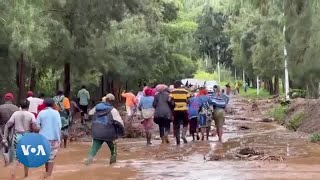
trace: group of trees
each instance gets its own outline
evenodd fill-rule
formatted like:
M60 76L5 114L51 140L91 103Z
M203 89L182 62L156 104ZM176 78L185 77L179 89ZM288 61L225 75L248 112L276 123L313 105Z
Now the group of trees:
M320 34L318 30L320 25L319 4L317 0L206 0L92 0L88 1L66 0L36 0L14 1L0 0L0 94L9 91L17 92L19 99L23 98L26 90L30 89L50 95L62 87L67 95L71 95L81 84L85 84L95 91L98 97L107 92L112 92L118 96L123 89L136 88L140 84L168 83L180 78L189 77L196 72L199 59L210 63L205 67L208 72L216 71L218 63L233 72L245 72L246 81L254 85L257 75L263 81L270 94L279 94L279 83L284 81L284 61L286 57L289 65L290 86L294 88L307 89L312 96L318 96L319 73L320 67L318 57L319 50L318 39ZM285 48L288 56L284 55Z
M160 0L92 0L88 1L66 0L40 0L12 1L0 0L0 36L1 40L0 47L1 57L0 78L1 93L8 91L16 91L19 99L23 98L27 89L44 92L48 95L53 94L58 88L63 88L67 96L72 95L71 91L79 88L81 84L85 84L95 91L98 97L107 92L112 92L118 95L122 89L137 87L139 83L163 83L170 82L178 78L189 77L197 70L197 54L193 47L192 36L197 27L196 23L187 19L183 19L179 11L179 2Z
M199 51L204 58L209 58L215 65L219 59L219 62L230 68L235 72L240 72L244 71L246 81L256 87L256 76L264 83L264 87L272 94L279 94L279 84L284 85L284 72L285 58L288 63L290 88L297 89L305 89L310 97L319 97L319 84L320 80L318 74L320 73L319 60L319 50L320 3L316 0L243 0L236 1L232 0L202 0L200 6L204 8L203 14L199 18L199 27L196 33L196 38L200 39L199 43Z

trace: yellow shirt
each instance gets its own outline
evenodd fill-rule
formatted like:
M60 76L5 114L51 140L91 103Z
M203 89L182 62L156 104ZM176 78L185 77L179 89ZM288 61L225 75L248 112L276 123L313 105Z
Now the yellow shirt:
M186 90L182 88L176 88L178 89L173 89L171 92L170 96L174 101L176 105L175 106L174 111L184 111L188 110L187 105L187 100L190 96L189 92Z

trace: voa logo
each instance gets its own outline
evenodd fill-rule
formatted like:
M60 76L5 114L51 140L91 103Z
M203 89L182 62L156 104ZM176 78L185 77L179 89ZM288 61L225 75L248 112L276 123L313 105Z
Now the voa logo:
M43 136L39 134L35 133L27 133L19 140L16 147L16 151L17 159L24 165L30 168L34 168L39 167L45 164L49 160L50 156L51 149L50 148L50 144L48 140Z
M30 154L30 151L33 155L35 152L37 156L40 155L44 156L46 155L43 145L39 145L36 147L30 147L33 145L21 145L21 149L22 149L24 155L26 156Z

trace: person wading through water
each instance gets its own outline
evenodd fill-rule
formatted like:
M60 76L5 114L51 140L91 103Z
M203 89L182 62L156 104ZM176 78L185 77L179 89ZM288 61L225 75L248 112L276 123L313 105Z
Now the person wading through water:
M188 107L188 114L190 122L190 127L189 131L193 138L193 141L195 141L195 133L198 141L200 138L198 134L198 125L199 127L198 121L199 111L202 103L199 97L194 96L194 94L192 94L190 100L189 98Z
M12 127L14 132L13 141L14 149L16 149L16 146L18 142L25 134L26 133L30 132L37 131L37 126L35 117L33 113L29 112L28 111L29 106L30 102L26 100L21 103L21 110L14 112L11 117L10 120L6 123L4 131L4 138L3 143L8 144L7 140L9 131ZM11 177L13 178L11 179L16 179L16 175L15 174L17 167L19 163L17 159L15 159L13 164ZM26 178L28 175L28 167L24 166L24 177Z
M43 135L49 142L50 144L50 156L49 160L45 165L45 170L46 172L44 177L48 177L52 175L52 173L54 165L54 161L60 147L61 135L61 131L62 125L61 118L59 112L53 109L56 105L53 99L49 98L44 100L44 101L46 108L43 110L39 112L37 119L37 126L40 130L39 129L39 134Z
M92 134L93 142L88 154L88 158L85 162L86 166L92 163L94 157L101 147L103 143L107 144L110 150L111 154L109 163L112 164L116 162L117 154L117 149L116 140L124 135L124 126L123 121L117 109L113 108L113 104L115 100L115 96L110 93L102 98L102 102L98 103L95 107L90 113L94 113L92 124Z
M189 92L183 88L181 87L182 83L181 81L175 81L174 86L175 89L172 90L170 96L173 100L175 103L175 107L173 112L174 120L173 119L174 131L177 145L180 145L180 129L181 123L183 126L182 134L181 139L185 142L183 143L187 143L186 134L188 126L188 122L187 101L189 97Z
M127 92L127 94L124 90L122 93L122 98L123 96L126 100L126 104L125 102L126 108L126 110L129 122L132 122L134 114L134 110L136 106L136 97L133 93L132 91Z
M83 85L81 90L79 90L77 96L79 100L79 105L81 106L79 106L81 110L81 122L83 125L88 118L88 107L90 98L90 94L87 90L85 85Z
M223 127L225 120L225 109L229 100L229 98L225 95L221 93L219 88L217 88L217 91L216 96L211 99L211 103L213 104L214 111L213 109L213 119L215 123L216 129L217 135L218 133L219 142L222 142L223 128Z
M141 115L143 119L143 120L141 123L143 126L145 130L147 141L147 145L151 145L152 132L151 132L153 125L153 118L155 110L154 110L153 106L154 98L152 95L152 89L150 88L146 88L148 89L144 90L144 94L139 101L139 105L138 105L140 112L141 110Z
M6 95L5 93L4 99L5 103L1 105L0 106L0 138L1 142L4 140L5 140L9 143L6 144L9 146L5 146L5 145L1 143L0 145L3 154L2 155L4 159L5 166L6 166L11 162L12 162L15 152L13 150L13 142L12 144L13 136L13 131L10 132L7 139L4 139L3 138L3 134L5 125L8 121L14 112L18 111L20 109L15 105L14 104L14 97L12 93L7 93Z
M201 140L204 140L204 132L206 132L206 139L209 140L209 135L211 127L212 117L212 112L213 108L210 107L211 103L210 102L210 97L207 90L205 88L201 88L199 92L198 97L200 100L201 104L198 122L202 136ZM217 89L216 92L217 94ZM213 95L215 95L214 93Z
M60 114L62 126L61 132L64 148L68 147L67 146L67 142L69 134L69 130L70 118L70 102L68 98L64 96L63 90L62 92L61 90L57 92L57 96L56 96L53 98L56 105L56 108L55 108Z
M162 144L167 143L169 143L168 134L169 136L170 129L170 125L172 118L172 111L175 105L168 93L165 89L159 89L159 93L156 94L154 98L153 106L155 109L154 118L154 122L159 125L159 130L160 136L162 140Z

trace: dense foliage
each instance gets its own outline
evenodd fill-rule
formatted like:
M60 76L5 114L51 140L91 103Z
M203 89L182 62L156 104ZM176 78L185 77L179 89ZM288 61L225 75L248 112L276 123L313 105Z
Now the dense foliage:
M0 0L0 70L0 93L11 91L18 93L18 99L22 98L28 89L52 95L57 89L63 88L67 95L73 95L81 84L86 84L98 97L108 91L118 95L124 89L136 89L144 83L152 85L159 83L168 83L180 78L191 77L199 69L215 73L218 60L224 70L239 76L244 71L247 82L254 86L257 75L264 83L264 88L268 89L271 94L279 94L279 86L284 79L284 59L288 58L289 66L290 86L294 88L306 89L309 96L318 96L320 66L317 59L319 51L319 33L320 19L319 13L320 3L316 0L241 0L237 1L231 0L94 0L88 1L66 0L54 0L46 1L36 0L14 1ZM288 53L288 57L284 57L284 48ZM285 26L286 32L282 33ZM207 62L204 66L202 62Z

